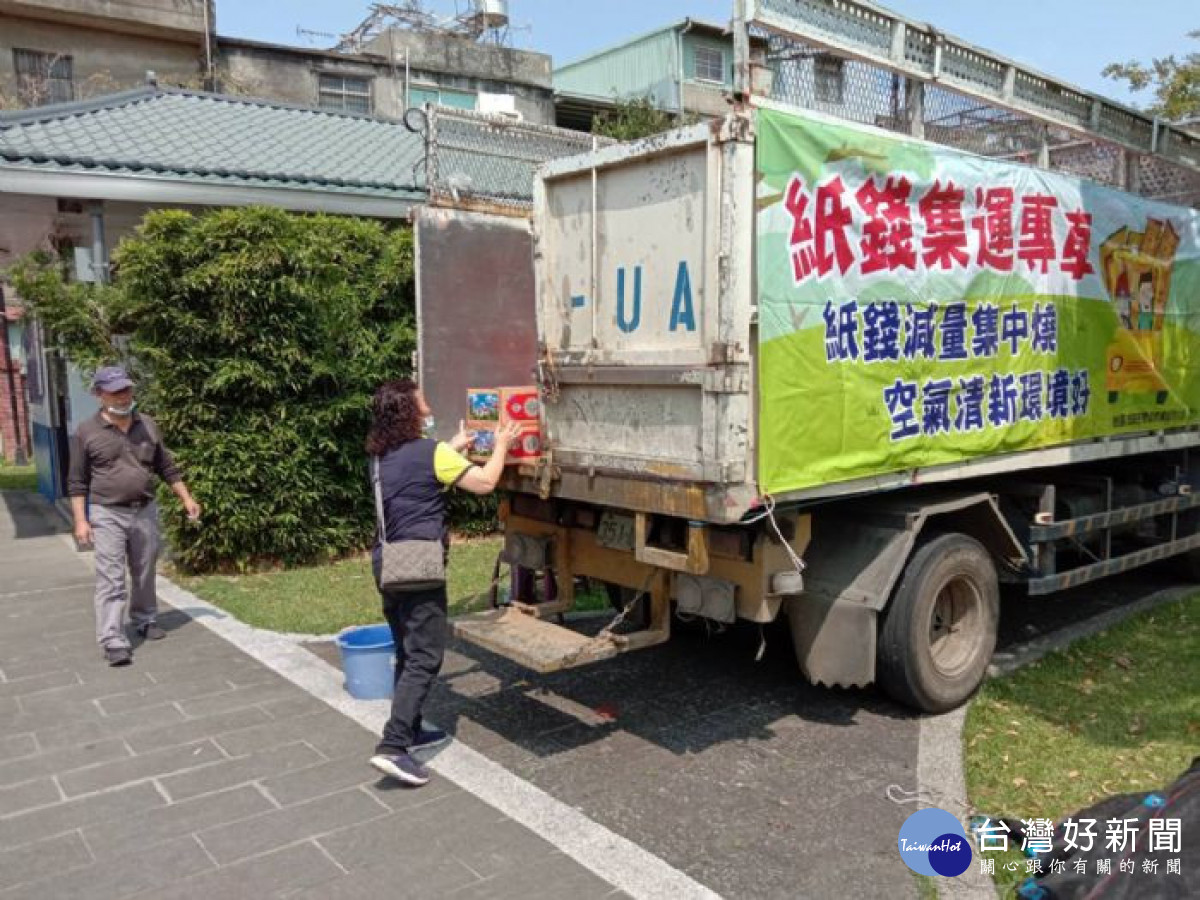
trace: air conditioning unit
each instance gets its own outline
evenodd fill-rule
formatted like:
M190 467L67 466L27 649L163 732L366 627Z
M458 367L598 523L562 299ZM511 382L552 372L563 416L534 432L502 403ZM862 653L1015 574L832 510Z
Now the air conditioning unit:
M516 109L516 97L510 94L501 94L481 92L478 95L478 112L494 115L501 115L509 117L518 122L523 120L523 115Z

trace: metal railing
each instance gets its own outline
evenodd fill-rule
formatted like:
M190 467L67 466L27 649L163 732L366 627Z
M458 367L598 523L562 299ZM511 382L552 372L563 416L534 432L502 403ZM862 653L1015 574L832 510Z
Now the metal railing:
M751 33L767 38L770 98L792 105L920 137L981 155L1031 163L1173 203L1200 206L1200 138L1167 123L1067 84L861 0L744 0L745 22Z
M534 179L537 168L546 161L587 152L613 142L609 139L560 128L516 121L508 117L446 108L430 104L410 111L405 119L409 127L423 132L426 144L425 179L430 203L494 211L511 215L527 214L532 208Z

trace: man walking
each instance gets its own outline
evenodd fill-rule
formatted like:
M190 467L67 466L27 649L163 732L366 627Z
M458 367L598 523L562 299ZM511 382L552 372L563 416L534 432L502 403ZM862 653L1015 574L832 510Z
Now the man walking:
M123 368L114 366L98 369L91 383L102 407L95 416L79 425L72 442L68 488L73 510L75 539L82 545L93 544L96 574L95 605L97 639L110 666L123 666L132 663L132 648L123 628L126 599L126 562L131 576L130 617L137 632L148 641L161 639L167 635L157 624L155 569L159 540L153 477L157 473L182 501L190 519L199 519L200 507L191 496L152 419L135 412L134 384Z

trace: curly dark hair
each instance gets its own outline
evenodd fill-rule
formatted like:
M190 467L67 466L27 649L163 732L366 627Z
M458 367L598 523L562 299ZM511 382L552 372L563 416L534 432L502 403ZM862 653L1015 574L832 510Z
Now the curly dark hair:
M373 456L379 456L408 442L420 438L422 434L422 423L416 396L418 385L409 378L386 382L379 387L373 396L372 405L373 420L366 440L366 452Z

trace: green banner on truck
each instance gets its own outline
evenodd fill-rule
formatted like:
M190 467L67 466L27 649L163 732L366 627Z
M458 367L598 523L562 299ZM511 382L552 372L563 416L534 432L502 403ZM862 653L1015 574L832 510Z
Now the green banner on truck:
M1200 422L1200 213L1018 163L971 155L884 132L764 109L757 111L756 253L759 330L759 485L768 495L1109 435L1193 426Z

